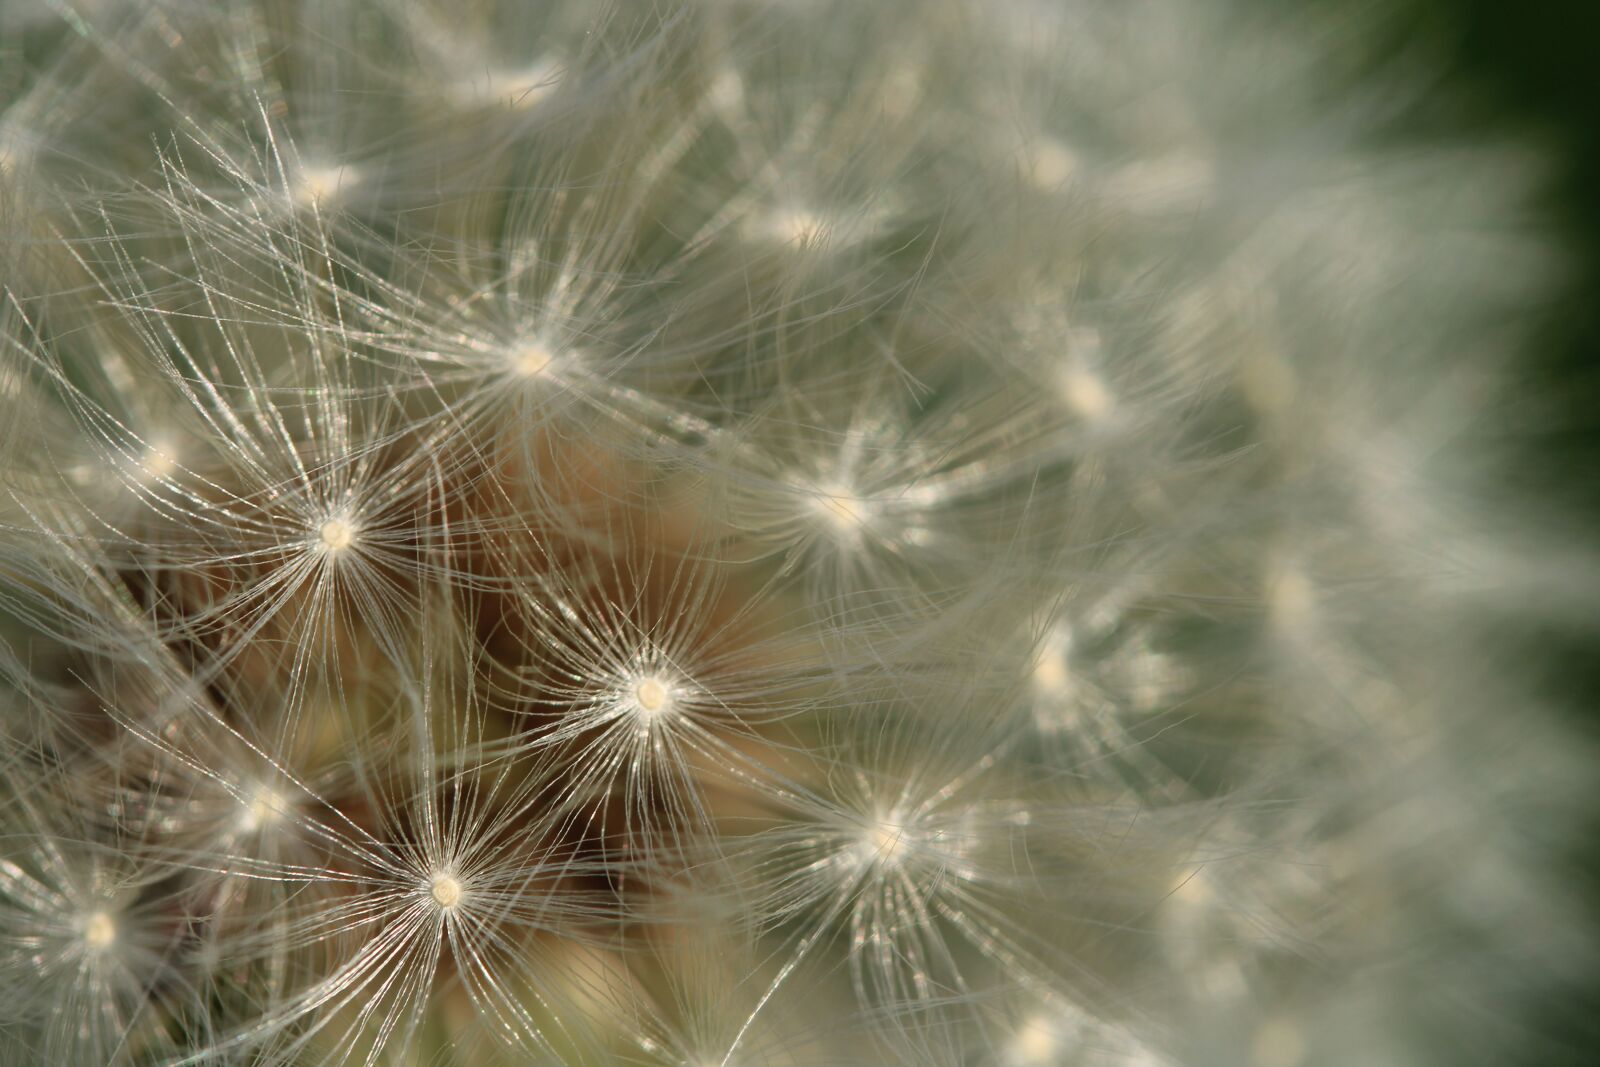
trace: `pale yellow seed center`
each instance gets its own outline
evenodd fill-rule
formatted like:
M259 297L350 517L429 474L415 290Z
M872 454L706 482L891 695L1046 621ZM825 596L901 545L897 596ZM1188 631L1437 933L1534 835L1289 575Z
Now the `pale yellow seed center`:
M116 928L112 918L106 911L96 911L84 919L82 935L85 946L97 950L106 948L115 940Z
M430 894L432 898L439 907L447 909L455 907L460 900L463 892L461 884L454 876L447 874L437 874L432 880L430 888Z
M1061 383L1064 398L1068 406L1075 414L1088 421L1099 421L1110 414L1115 405L1115 399L1102 377L1088 370L1080 367L1071 367L1063 372Z
M826 221L815 213L801 209L795 209L779 213L773 220L772 227L775 234L779 239L805 246L816 244L822 237L826 228Z
M355 537L355 529L350 523L342 519L334 518L324 522L319 529L319 538L322 545L328 552L339 552L350 547Z
M240 818L240 828L246 832L250 832L277 822L283 812L284 798L272 788L264 786L257 790L245 806L244 812Z
M337 165L325 166L306 166L298 174L291 191L295 201L308 206L334 197L346 188L356 185L360 180L360 174L356 167Z
M667 688L656 678L646 678L635 685L634 698L639 707L646 712L653 714L662 710L668 704L669 696Z
M1070 678L1064 659L1059 656L1046 654L1036 663L1031 674L1031 679L1036 690L1042 693L1054 695L1064 693L1069 687Z
M518 347L513 354L512 368L518 376L528 379L533 379L542 376L553 360L553 355L545 346L536 342L529 342Z
M1078 159L1064 143L1047 136L1041 136L1023 148L1019 155L1025 177L1037 188L1047 191L1055 189L1065 183L1078 168Z
M156 442L146 449L140 461L141 470L154 479L164 479L171 475L176 467L176 462L169 452L169 446Z
M891 864L902 858L908 844L906 831L893 817L878 820L868 827L861 841L861 856L864 861Z
M867 501L847 488L831 485L817 489L812 497L812 507L829 525L842 534L858 532L868 521L870 513Z
M1057 1026L1048 1017L1036 1016L1023 1024L1015 1034L1010 1048L1011 1060L1018 1065L1042 1065L1052 1062L1061 1049L1061 1035Z

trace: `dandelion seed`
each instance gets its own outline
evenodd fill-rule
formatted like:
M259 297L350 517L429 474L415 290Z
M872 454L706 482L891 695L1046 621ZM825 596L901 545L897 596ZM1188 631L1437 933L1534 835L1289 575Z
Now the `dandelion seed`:
M358 528L346 518L334 517L326 520L318 527L318 541L325 552L332 554L339 553L351 547L356 539Z
M529 380L541 378L549 368L555 358L550 349L542 343L535 341L528 341L512 349L510 356L511 368L515 376Z
M450 94L461 104L473 106L492 104L513 110L531 109L545 100L561 86L566 72L563 64L554 57L542 57L523 67L495 69L482 75L463 78L451 84Z
M654 676L649 676L635 683L633 689L634 701L648 719L671 711L673 702L671 690L666 682Z
M730 66L724 66L719 68L711 78L706 90L707 100L714 109L723 112L732 112L744 106L746 101L744 81L737 70Z
M1314 621L1317 609L1317 593L1310 579L1299 565L1285 559L1274 566L1267 582L1268 609L1272 619L1286 632L1292 634L1304 632Z
M685 4L415 0L312 4L252 0L172 5L50 1L1 18L0 139L0 425L0 1062L374 1066L395 1062L876 1063L1167 1067L1167 1057L1278 1067L1344 1059L1413 1063L1462 1047L1491 1063L1525 1060L1525 1004L1600 958L1547 860L1581 829L1591 755L1528 700L1530 676L1499 638L1521 629L1503 579L1524 567L1497 531L1538 506L1492 507L1512 481L1490 437L1547 417L1502 358L1556 259L1526 224L1526 159L1405 142L1409 69L1361 91L1376 34L1229 0L949 0L935 5L689 0ZM1496 610L1449 611L1467 586Z
M834 533L841 536L856 536L869 521L871 514L869 502L841 487L831 486L817 489L814 496L814 507Z
M108 912L101 910L87 915L82 921L82 938L85 945L92 951L101 951L110 947L116 939L116 923Z
M259 785L250 795L239 817L238 824L240 830L245 833L252 833L280 822L286 814L288 801L281 793L267 785Z
M97 841L91 837L93 823L107 820L71 795L95 792L95 780L66 782L52 777L22 781L23 769L11 765L0 779L0 819L4 819L6 847L0 868L0 977L9 992L0 1001L0 1017L7 1026L25 1025L31 1033L31 1046L39 1063L113 1063L118 1048L131 1041L149 1041L153 1050L164 1046L152 1028L187 995L181 972L173 964L180 934L169 919L180 899L192 891L196 881L151 858L151 843L161 848L160 827L143 819L136 825L112 822L118 831ZM137 802L145 798L131 791L127 799Z
M860 847L860 858L863 863L876 863L892 866L898 863L911 846L910 834L897 814L892 813L885 817L875 820L865 827Z
M436 872L430 880L429 893L434 902L441 908L447 910L453 909L462 900L463 888L459 880L451 874L444 872Z
M1213 891L1210 880L1202 867L1181 872L1173 881L1170 897L1174 902L1191 907L1196 907L1208 904L1213 900Z
M1042 1009L1023 1016L1001 1051L1000 1062L1009 1067L1052 1067L1056 1065L1081 1063L1119 1067L1173 1067L1172 1063L1132 1032L1110 1019L1098 1017L1084 1008L1051 996Z
M1091 327L1076 326L1069 328L1067 338L1067 355L1061 369L1059 381L1061 396L1070 410L1088 422L1102 422L1110 416L1116 405L1116 399L1099 368L1103 343L1099 331Z
M170 477L177 468L177 462L174 456L175 447L170 441L158 440L150 443L137 465L140 472L149 479L159 481Z
M826 219L817 213L803 208L793 207L775 212L766 224L774 238L782 242L808 247L817 244L829 228Z
M1064 623L1058 623L1050 630L1030 673L1031 682L1038 693L1048 697L1059 697L1068 693L1072 679L1069 663L1073 645L1072 629Z
M1041 1014L1030 1017L1014 1033L1006 1050L1006 1062L1014 1067L1042 1067L1055 1063L1064 1046L1067 1034L1063 1032L1062 1021L1050 1015Z
M0 179L15 177L24 172L32 161L35 153L35 146L33 139L17 128L17 124L0 117Z
M1062 373L1061 381L1064 398L1070 409L1086 420L1093 422L1103 421L1115 407L1114 398L1103 378L1099 375L1083 367L1068 367Z
M1079 167L1079 160L1069 147L1058 139L1041 134L1028 142L1018 150L1018 161L1022 173L1031 184L1042 191L1052 191L1061 187L1072 177Z
M362 182L364 173L358 168L350 165L332 164L304 164L292 170L288 195L295 204L305 207L330 204Z

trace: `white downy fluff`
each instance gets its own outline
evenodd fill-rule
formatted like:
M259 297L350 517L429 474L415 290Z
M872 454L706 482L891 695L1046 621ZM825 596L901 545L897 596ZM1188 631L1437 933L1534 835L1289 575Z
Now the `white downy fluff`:
M1540 1011L1595 973L1593 929L1561 866L1583 823L1593 756L1536 686L1543 665L1496 642L1503 626L1563 627L1600 589L1600 566L1555 509L1521 495L1491 424L1513 393L1526 309L1563 279L1560 247L1527 220L1542 164L1525 148L1377 137L1421 73L1371 61L1362 15L1281 14L1238 0L103 0L0 11L0 1062L22 1065L910 1065L1010 1067L1502 1065L1533 1054Z

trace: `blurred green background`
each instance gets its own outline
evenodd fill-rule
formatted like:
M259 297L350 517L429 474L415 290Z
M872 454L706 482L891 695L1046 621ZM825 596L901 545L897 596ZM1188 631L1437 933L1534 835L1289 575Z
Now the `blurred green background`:
M1525 360L1529 396L1553 399L1555 417L1531 432L1525 424L1516 426L1524 488L1582 521L1589 544L1600 549L1600 309L1596 297L1600 292L1600 1L1585 0L1412 0L1413 9L1401 20L1400 31L1436 41L1446 59L1448 89L1466 89L1467 110L1454 118L1470 136L1471 128L1532 131L1558 152L1558 180L1542 208L1570 241L1579 269L1568 291L1553 294ZM1528 662L1548 662L1547 691L1600 741L1600 606L1598 602L1588 626L1506 635L1540 654ZM1548 999L1540 1065L1600 1064L1600 988ZM1592 816L1591 846L1571 860L1600 916L1600 812Z

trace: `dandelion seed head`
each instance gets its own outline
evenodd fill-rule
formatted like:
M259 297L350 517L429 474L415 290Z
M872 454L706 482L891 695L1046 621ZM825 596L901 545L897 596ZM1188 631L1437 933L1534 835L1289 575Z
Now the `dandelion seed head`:
M874 819L862 828L857 847L857 855L863 865L879 864L888 868L904 862L912 843L911 835L898 813L892 813Z
M138 461L138 468L140 473L152 480L160 480L171 476L176 469L175 446L168 439L158 439L149 443Z
M1109 658L1106 663L1107 672L1119 695L1131 710L1143 713L1155 712L1170 706L1174 696L1195 684L1193 672L1180 656L1156 650L1141 641Z
M1044 656L1034 666L1034 689L1050 696L1059 696L1067 691L1067 687L1072 676L1067 670L1067 664L1058 656Z
M834 534L848 537L857 535L870 522L872 515L870 502L846 487L832 484L816 488L811 495L811 507Z
M1030 673L1030 680L1037 695L1057 697L1067 694L1071 685L1071 673L1068 661L1072 651L1073 637L1071 629L1064 623L1059 623L1052 628Z
M494 69L482 76L462 77L451 84L450 94L457 102L466 106L494 105L512 110L529 110L549 97L561 84L565 71L563 65L553 57L545 55L522 67Z
M777 241L802 247L811 247L821 242L829 228L828 220L822 215L814 211L799 207L786 207L773 212L768 218L766 228L768 233Z
M1065 1037L1060 1021L1048 1014L1041 1013L1030 1017L1014 1032L1006 1049L1006 1062L1014 1067L1035 1067L1052 1063L1063 1049Z
M1193 868L1181 872L1174 878L1169 895L1171 901L1184 905L1194 906L1207 903L1212 900L1213 892L1210 879L1202 868Z
M743 105L745 98L745 89L743 80L737 71L732 66L724 66L717 71L710 81L706 93L707 99L711 106L721 111L734 111Z
M519 378L531 381L543 377L555 359L554 355L550 348L540 340L530 339L515 345L509 353L508 361L512 374Z
M1079 163L1077 156L1067 145L1056 138L1041 134L1020 147L1017 154L1019 167L1023 175L1030 184L1043 191L1055 190L1065 184L1078 169Z
M1272 569L1267 580L1267 600L1270 617L1280 626L1289 631L1303 630L1315 615L1317 601L1316 591L1310 579L1299 565L1290 561L1279 561Z
M353 545L357 537L359 530L352 520L344 516L333 516L323 521L317 529L316 544L323 552L331 555L343 552Z
M652 713L662 710L668 702L668 694L664 686L654 678L647 678L636 685L634 690L635 700L643 710Z
M1381 971L1382 1039L1433 1040L1414 988L1513 1018L1503 971L1546 962L1523 947L1573 923L1542 896L1538 845L1511 850L1522 786L1571 745L1545 745L1512 771L1502 708L1527 704L1507 664L1424 594L1434 568L1477 589L1514 561L1468 478L1496 489L1498 357L1527 292L1484 277L1538 278L1546 244L1481 169L1404 144L1386 79L1375 145L1364 144L1363 97L1296 73L1369 69L1320 52L1363 37L1231 15L1235 1L958 0L911 22L873 6L739 0L661 20L657 5L382 4L301 19L243 0L172 35L160 17L85 21L59 57L37 56L0 87L0 191L16 204L1 329L0 391L26 416L5 437L0 664L0 838L0 934L0 985L12 984L0 1045L49 1063L437 1061L465 1035L507 1042L506 1062L858 1061L1159 1065L1168 1034L1196 1059L1296 1067L1337 1054L1345 989ZM1460 834L1494 853L1462 876ZM1560 937L1551 971L1590 950ZM73 167L59 194L32 171Z
M284 817L286 808L286 798L276 790L265 784L256 788L245 802L238 821L238 826L242 832L251 833L279 822Z
M883 79L880 91L880 96L885 113L898 118L912 114L922 99L926 90L925 77L915 64L902 59L893 63Z
M328 164L324 165L302 165L291 174L289 193L291 200L298 205L305 207L331 202L350 189L361 183L363 176L359 168L350 165Z
M647 723L670 715L675 711L678 699L677 687L669 677L657 673L644 675L633 680L629 686L628 697L638 717Z
M1084 420L1092 423L1104 421L1116 408L1116 400L1103 375L1082 364L1070 363L1062 369L1059 382L1062 397L1069 410Z
M109 488L120 486L141 490L169 480L178 472L179 447L173 439L161 435L150 439L143 448L132 454L115 454L105 462L87 461L73 464L65 470L66 476L78 487L99 486Z
M442 870L434 872L430 879L428 890L430 898L439 908L447 911L456 907L463 897L464 889L459 879L453 874L447 871Z
M110 913L104 910L98 910L85 915L80 922L80 935L83 943L90 951L99 952L108 949L115 941L117 934L116 922Z
M0 177L10 176L24 170L30 163L35 150L31 138L18 128L17 123L0 118Z

